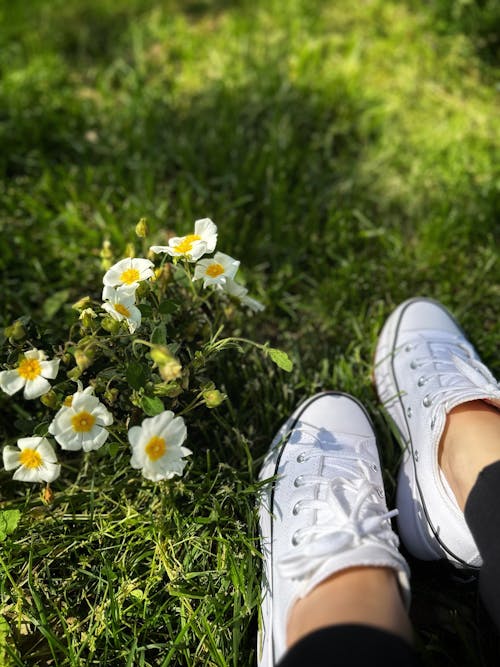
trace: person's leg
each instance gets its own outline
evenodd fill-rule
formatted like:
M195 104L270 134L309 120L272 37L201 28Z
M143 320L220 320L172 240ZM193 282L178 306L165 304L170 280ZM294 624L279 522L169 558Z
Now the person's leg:
M307 665L314 667L373 667L421 667L421 662L410 644L397 635L380 629L374 626L359 624L341 624L326 627L315 631L305 636L291 647L279 662L277 667L303 667Z
M342 394L331 392L313 397L298 409L278 434L265 461L260 478L275 480L263 488L260 509L260 529L264 563L262 619L258 657L260 667L272 667L282 660L285 666L299 664L304 651L314 665L364 665L367 645L378 646L380 656L387 652L383 665L414 665L416 659L410 646L411 630L402 596L408 600L408 568L397 548L398 541L390 526L391 513L387 512L379 460L373 430L364 410L354 399ZM343 653L350 662L343 663L338 656ZM391 655L395 655L398 661L391 663Z
M439 452L439 463L454 494L460 509L464 511L467 499L481 471L491 464L500 461L500 414L499 410L483 401L472 401L461 404L449 412L440 445Z
M290 613L287 628L287 645L291 646L305 636L314 631L328 626L342 624L364 624L394 633L409 642L412 642L412 630L395 575L393 570L385 568L354 567L335 574L319 584L305 597L297 601Z
M388 320L380 336L376 357L375 378L379 395L406 446L406 454L400 471L398 487L398 506L401 510L400 533L410 552L423 559L446 558L458 566L480 567L480 593L495 623L500 630L500 467L500 388L456 323L443 306L427 299L414 299L399 306Z

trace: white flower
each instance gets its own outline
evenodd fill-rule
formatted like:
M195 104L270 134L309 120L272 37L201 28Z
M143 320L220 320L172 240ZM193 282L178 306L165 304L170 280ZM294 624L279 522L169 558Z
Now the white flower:
M223 286L224 291L231 295L239 299L242 304L254 312L259 312L265 309L264 305L255 299L248 296L248 291L245 287L231 279L228 279Z
M152 246L151 249L154 253L166 253L174 257L184 257L191 262L196 262L202 255L213 252L216 246L217 240L217 227L209 218L206 218L195 221L194 233L183 237L175 237L170 239L167 246Z
M103 284L106 286L119 286L121 285L137 287L139 282L147 279L153 276L153 263L149 260L141 258L125 258L113 265L105 274L103 278Z
M33 349L26 353L16 369L0 372L0 388L9 395L12 395L24 387L24 392L23 394L25 399L34 399L46 393L50 390L50 384L46 378L53 379L57 376L60 360L57 359L48 361L44 351Z
M233 279L238 269L240 262L234 259L228 255L217 251L213 259L204 259L199 261L195 267L194 276L195 280L200 279L204 279L204 287L211 285L224 285L228 279Z
M164 479L170 479L175 475L182 475L186 462L183 457L190 455L191 451L185 447L181 446L185 439L187 434L185 423L182 417L175 417L173 411L165 411L154 417L145 419L140 427L135 425L127 432L132 451L131 466L136 469L142 469L143 476L152 481L158 481Z
M68 450L80 450L89 451L99 449L107 439L110 433L104 427L113 424L113 416L93 393L93 387L88 387L84 390L76 392L69 401L67 400L57 413L49 427L49 431L55 438L62 448Z
M119 321L126 320L130 333L134 333L141 323L141 313L135 304L135 289L132 287L120 287L116 288L108 286L105 286L102 294L104 302L102 306L113 318Z
M40 437L28 437L17 440L17 447L11 446L4 447L3 452L3 461L6 471L17 469L13 476L14 480L29 482L51 482L59 477L61 467L57 462L57 458L54 449L51 444L46 438Z

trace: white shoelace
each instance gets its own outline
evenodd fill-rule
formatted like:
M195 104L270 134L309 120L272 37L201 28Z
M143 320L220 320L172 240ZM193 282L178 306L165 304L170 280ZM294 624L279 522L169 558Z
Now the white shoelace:
M326 461L331 460L340 473L344 472L350 475L351 479L340 476L329 478L318 475L300 475L295 481L296 486L314 486L314 498L306 498L298 501L293 510L295 515L304 510L316 510L312 524L297 530L293 536L294 548L279 560L278 567L281 575L286 578L294 579L305 577L320 567L323 562L332 556L354 548L362 542L376 541L378 547L384 549L392 555L398 544L397 538L391 529L389 519L397 514L398 510L384 511L380 501L384 496L383 489L368 479L368 468L376 469L373 463L357 457L348 456L343 452L336 452L334 456L325 455L323 451L312 450L301 455L301 460L317 457L321 457ZM340 499L346 492L354 498L350 512L346 510ZM317 497L322 487L326 487L326 496L322 498ZM321 511L321 523L316 519Z
M418 386L423 386L432 378L438 376L441 386L443 380L452 380L447 385L438 387L426 394L422 401L424 407L432 407L431 414L431 429L435 424L439 411L443 409L447 412L452 401L459 397L461 403L476 399L479 393L488 395L495 399L500 401L500 389L499 384L486 366L480 361L474 357L473 350L469 345L461 341L457 342L444 341L439 339L433 340L425 339L427 344L437 344L447 348L452 348L449 352L449 359L441 359L433 354L415 358L410 364L413 369L429 367L433 367L433 372L420 377L417 382ZM407 349L417 348L423 343L419 341L415 344L407 344ZM455 353L452 349L457 348L467 354L466 358ZM445 367L441 370L437 370L435 364Z

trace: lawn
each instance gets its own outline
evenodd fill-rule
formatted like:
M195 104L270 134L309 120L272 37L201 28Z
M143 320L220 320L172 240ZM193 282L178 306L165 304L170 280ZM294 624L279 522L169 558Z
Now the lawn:
M0 6L0 135L1 327L21 319L50 346L76 319L71 304L83 296L99 297L107 242L116 260L125 255L127 243L143 251L133 229L140 218L147 217L150 243L164 243L167 233L188 234L196 218L210 217L218 224L221 249L241 260L240 276L267 309L250 317L243 311L233 314L226 332L285 349L295 362L289 375L254 350L227 350L210 369L212 379L229 397L218 409L199 411L186 443L194 453L182 479L155 485L128 468L128 449L110 441L92 457L71 458L53 487L54 501L43 503L39 486L12 482L11 474L0 470L0 509L20 509L19 526L3 539L0 557L0 663L7 665L254 666L261 576L255 510L258 469L275 430L300 399L324 388L352 393L366 404L377 429L390 502L401 452L385 423L371 383L371 363L379 329L395 305L414 294L439 299L455 314L493 372L499 377L500 299L499 243L500 125L498 111L500 9L492 0L461 2L279 0L33 0ZM420 564L412 560L413 616L419 653L428 667L469 667L499 663L499 643L477 602L476 583L439 564ZM13 444L26 430L39 428L35 403L0 395L2 444ZM9 343L1 333L3 370ZM94 380L91 366L81 380Z

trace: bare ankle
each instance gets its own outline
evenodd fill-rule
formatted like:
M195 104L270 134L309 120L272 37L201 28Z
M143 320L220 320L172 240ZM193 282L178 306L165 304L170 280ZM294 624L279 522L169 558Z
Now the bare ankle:
M378 567L357 567L342 571L322 582L307 595L296 603L291 612L287 629L287 642L289 647L306 635L321 628L346 623L371 625L398 635L411 642L412 631L394 571L390 568Z
M440 443L438 456L439 464L456 498L458 504L463 511L468 496L481 470L491 463L500 460L500 412L496 409L483 401L478 400L462 404L450 411Z

